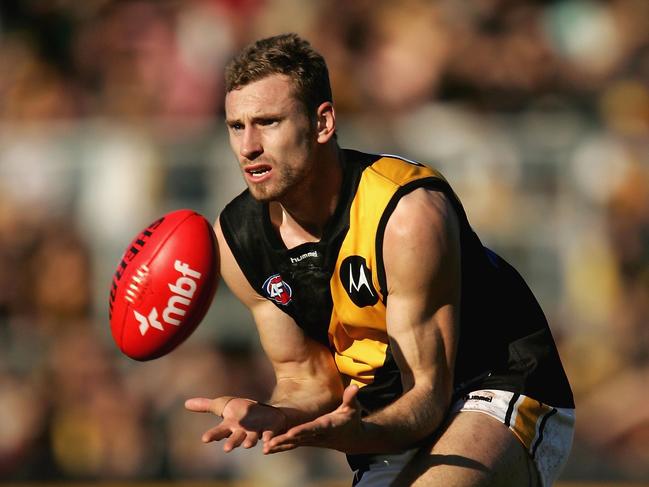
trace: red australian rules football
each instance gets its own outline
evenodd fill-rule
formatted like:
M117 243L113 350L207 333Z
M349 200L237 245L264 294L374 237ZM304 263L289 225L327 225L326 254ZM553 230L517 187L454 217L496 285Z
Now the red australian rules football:
M136 360L150 360L169 353L189 336L201 322L210 306L218 284L218 257L215 234L211 225L201 214L185 209L171 212L156 220L139 233L127 248L113 276L109 301L109 313L112 335L117 345L124 354Z

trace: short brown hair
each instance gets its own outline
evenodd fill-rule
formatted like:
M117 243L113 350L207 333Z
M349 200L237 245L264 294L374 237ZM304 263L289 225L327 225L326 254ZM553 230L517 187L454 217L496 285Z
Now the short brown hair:
M248 84L274 74L282 74L290 77L295 87L297 97L302 101L309 112L313 114L319 105L326 101L333 101L327 66L323 56L316 52L307 41L292 33L288 33L258 40L247 47L227 65L225 74L226 92L238 89Z

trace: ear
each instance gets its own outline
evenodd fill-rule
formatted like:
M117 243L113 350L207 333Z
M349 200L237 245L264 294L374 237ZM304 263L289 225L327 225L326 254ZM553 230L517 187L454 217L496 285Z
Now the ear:
M336 127L335 116L335 111L332 103L328 101L324 102L317 108L316 119L317 141L322 144L326 143L334 136Z

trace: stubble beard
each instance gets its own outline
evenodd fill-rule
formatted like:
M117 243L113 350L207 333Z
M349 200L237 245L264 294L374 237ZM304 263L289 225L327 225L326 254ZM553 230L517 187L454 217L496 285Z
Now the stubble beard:
M276 166L272 171L277 171L274 178L267 182L256 184L248 182L248 187L251 195L259 202L266 203L273 201L282 201L304 181L308 173L306 170L298 171L290 168L286 168L280 171Z

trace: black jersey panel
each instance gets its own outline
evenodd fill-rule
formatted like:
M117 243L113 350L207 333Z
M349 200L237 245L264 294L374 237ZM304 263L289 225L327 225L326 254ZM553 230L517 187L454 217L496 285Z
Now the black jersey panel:
M473 267L481 272L470 274L471 279L463 289L465 302L461 309L461 331L456 372L460 381L481 375L488 370L489 374L472 387L475 388L490 388L506 390L523 394L555 407L574 408L574 399L546 318L538 302L520 274L508 263L492 251L483 247L481 262L474 262Z
M259 292L264 279L264 274L262 270L271 266L272 258L264 252L260 252L255 256L250 249L266 250L266 245L261 232L255 231L262 223L262 209L250 195L246 189L226 206L219 217L221 227L224 237L243 273L255 291Z
M332 308L332 302L329 290L329 281L331 274L331 266L326 265L327 255L327 246L319 243L306 244L290 250L278 248L266 231L262 231L264 219L267 215L265 206L258 202L246 191L226 207L221 214L220 221L224 236L240 268L255 291L272 302L281 310L293 318L308 336L328 346L327 331Z
M368 413L383 408L401 396L403 390L400 371L394 358L390 345L388 345L384 364L375 373L373 382L361 388L357 396L364 412Z

